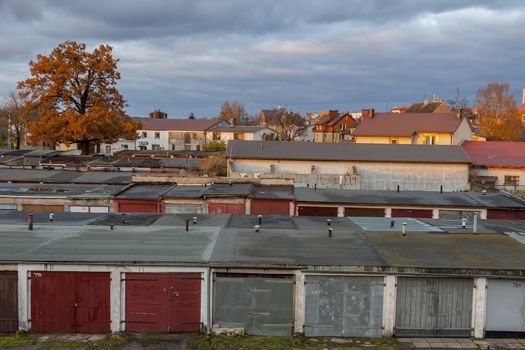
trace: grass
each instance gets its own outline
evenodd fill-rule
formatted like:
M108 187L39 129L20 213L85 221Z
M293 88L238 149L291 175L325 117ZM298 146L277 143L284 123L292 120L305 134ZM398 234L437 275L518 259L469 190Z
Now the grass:
M391 338L358 339L360 338L345 339L337 338L343 341L337 342L332 341L333 338L307 338L303 336L283 337L266 337L242 335L212 335L200 334L194 336L191 344L200 350L277 350L285 349L298 350L323 350L321 349L356 350L364 349L373 350L403 350L408 348L402 344L398 343L395 339Z
M97 349L106 350L115 349L120 347L127 343L127 339L124 337L120 335L112 335L104 339L99 341L91 342L89 344L89 348L92 349Z
M16 334L7 336L1 336L0 339L0 347L7 348L13 348L20 347L29 346L33 344L33 341L27 338L27 334L18 332Z

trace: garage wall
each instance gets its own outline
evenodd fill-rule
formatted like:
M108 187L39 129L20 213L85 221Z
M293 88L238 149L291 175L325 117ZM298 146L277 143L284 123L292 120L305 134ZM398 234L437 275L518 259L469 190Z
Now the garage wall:
M18 275L16 271L0 271L0 333L10 333L18 331L18 290L17 285Z

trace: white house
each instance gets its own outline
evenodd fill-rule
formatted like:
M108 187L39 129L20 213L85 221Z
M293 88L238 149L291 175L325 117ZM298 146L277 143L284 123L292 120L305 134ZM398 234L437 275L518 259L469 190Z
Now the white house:
M237 140L260 141L271 139L272 140L277 137L277 132L267 127L261 126L245 126L223 125L217 125L207 130L206 137L208 141L220 141L227 142L231 140Z

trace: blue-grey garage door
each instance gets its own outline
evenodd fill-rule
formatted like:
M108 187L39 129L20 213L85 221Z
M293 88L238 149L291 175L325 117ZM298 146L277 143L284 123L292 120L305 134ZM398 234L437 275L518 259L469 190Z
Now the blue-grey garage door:
M525 332L525 280L489 279L487 287L487 298L486 321L485 329L489 336L496 332Z
M277 335L288 336L292 334L293 326L293 280L289 278L238 277L216 277L215 284L214 317L213 321L214 325L223 328L243 328L247 334L256 335Z
M377 337L383 334L383 309L384 277L306 276L306 299L305 322L304 331L306 336L338 336L361 337Z

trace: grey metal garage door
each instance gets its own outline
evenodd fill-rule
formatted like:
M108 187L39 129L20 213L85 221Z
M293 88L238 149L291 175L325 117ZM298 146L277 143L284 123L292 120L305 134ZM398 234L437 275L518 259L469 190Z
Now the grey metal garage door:
M203 205L199 204L165 204L165 213L182 214L200 214L204 212L203 207Z
M306 303L304 332L306 336L339 336L362 337L374 337L381 336L383 332L383 309L384 277L353 277L331 276L306 276Z
M525 281L521 280L489 279L487 289L486 330L488 332L492 331L501 332L525 332Z
M256 335L277 335L288 336L292 334L293 322L293 280L288 278L236 277L217 277L215 284L214 317L213 323L221 328L243 328L247 334Z
M449 278L406 278L400 277L397 283L396 314L395 336L450 336L467 337L471 335L472 300L473 284L473 279Z

